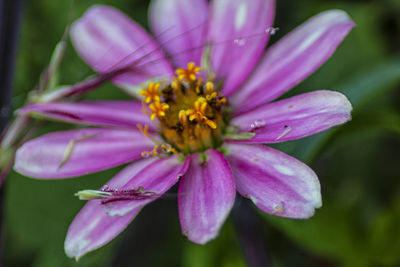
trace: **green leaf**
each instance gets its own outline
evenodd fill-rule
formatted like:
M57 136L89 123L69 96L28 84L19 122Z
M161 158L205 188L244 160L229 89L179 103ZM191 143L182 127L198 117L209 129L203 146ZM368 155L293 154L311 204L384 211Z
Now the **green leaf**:
M388 92L388 90L396 88L395 86L400 83L400 56L396 56L362 74L357 76L349 81L335 88L336 90L340 91L347 96L352 104L355 111L364 104L383 94Z
M392 206L388 208L377 217L370 227L369 244L369 254L373 257L375 262L383 266L394 266L400 262L400 201L400 197L396 198Z
M352 217L350 212L345 212L339 207L325 205L323 209L318 210L312 219L305 220L296 220L278 217L262 213L263 217L272 225L276 228L285 232L286 235L301 246L323 257L330 257L353 263L358 266L363 261L361 256L364 248L362 243L355 246L358 243L355 229L352 228Z
M232 226L228 221L223 227L217 238L202 246L189 242L186 243L185 248L183 254L182 266L189 267L201 267L205 266L212 267L244 267L246 266L237 245L237 241L235 239Z

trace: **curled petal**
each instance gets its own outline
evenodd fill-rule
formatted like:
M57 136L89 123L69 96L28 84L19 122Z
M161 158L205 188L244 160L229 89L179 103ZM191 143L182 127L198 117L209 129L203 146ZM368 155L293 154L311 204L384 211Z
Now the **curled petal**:
M267 43L269 35L266 31L272 24L274 18L275 4L275 0L216 0L212 2L208 36L209 41L212 46L211 63L213 72L220 78L224 79L224 86L222 90L225 96L229 96L242 84L258 61Z
M153 0L150 9L150 24L153 32L159 42L171 57L171 61L177 66L182 67L186 67L187 63L194 62L200 66L200 59L205 39L205 32L207 24L208 8L208 3L204 0Z
M160 196L173 186L179 179L183 175L186 173L189 163L189 157L183 162L175 156L170 157L156 160L144 168L134 176L124 185L119 187L120 190L128 190L138 188L142 188L147 192L152 192L156 196ZM111 216L123 216L140 207L154 200L154 197L151 197L132 201L121 200L114 203L105 204L105 211Z
M40 116L68 122L101 126L110 126L126 128L136 128L137 124L153 126L153 124L149 118L141 111L143 107L141 103L130 101L100 101L96 102L85 102L75 103L59 102L38 104L28 105L17 111L20 114L31 114L35 116Z
M157 44L144 29L121 12L114 8L105 6L93 6L83 16L72 25L71 30L71 38L75 48L80 55L92 68L101 73L105 73L120 68L132 65L132 71L123 74L113 79L115 83L121 86L132 85L136 85L157 76L172 76L174 72Z
M140 210L142 206L139 206L123 216L118 216L110 217L105 211L99 200L93 200L86 203L86 204L77 215L69 227L65 242L65 248L66 254L70 257L74 257L78 260L82 256L87 253L104 245L109 242L127 227ZM107 186L111 188L118 188L124 185L145 167L154 162L154 159L145 159L131 164L119 173L107 183Z
M269 49L261 60L248 80L241 89L234 94L230 100L234 107L236 113L242 113L277 98L303 80L323 64L333 53L349 32L355 25L345 12L338 10L331 10L320 14L312 18L287 35Z
M262 210L267 213L273 214L278 216L303 219L311 217L314 213L315 208L319 208L322 204L320 190L320 185L316 174L305 164L279 151L263 145L229 144L227 158L231 167L235 180L237 189L240 194L250 199Z
M81 129L47 134L32 140L26 143L17 150L14 168L17 172L30 177L47 179L56 178L64 178L78 176L107 169L136 159L141 157L141 152L151 150L154 145L151 141L144 137L139 131L135 130L97 129Z
M251 132L256 135L249 140L242 140L238 142L257 143L275 143L284 141L297 139L323 131L331 127L342 124L351 119L351 114L352 106L345 96L340 93L331 91L314 91L316 92L307 93L265 105L246 113L239 115L232 120L231 124L239 127L242 132Z
M219 151L213 150L207 150L207 158L204 162L199 154L193 154L189 169L180 182L178 192L178 202L179 214L182 231L188 238L191 241L199 244L203 244L216 237L222 225L229 213L235 198L235 187L231 171L227 162L223 155Z

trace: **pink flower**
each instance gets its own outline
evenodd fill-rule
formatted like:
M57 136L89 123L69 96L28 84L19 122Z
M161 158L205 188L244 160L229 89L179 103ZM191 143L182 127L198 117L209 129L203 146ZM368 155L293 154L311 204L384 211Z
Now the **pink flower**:
M337 10L327 11L310 19L264 52L268 39L271 30L274 13L274 0L214 0L209 6L206 0L153 0L150 10L150 26L158 42L154 41L141 27L116 9L104 6L91 7L72 27L71 37L80 56L98 72L105 73L113 69L133 64L132 70L113 79L114 83L132 93L141 94L148 106L142 114L142 103L123 101L36 104L23 108L19 113L33 113L74 123L80 123L96 127L47 134L24 144L16 155L15 170L27 176L47 179L79 176L127 163L131 163L107 183L107 187L100 190L87 190L79 193L80 198L89 200L70 226L65 243L65 250L69 256L78 258L110 241L126 227L146 204L157 198L179 181L178 204L182 232L193 242L203 244L216 237L234 202L236 192L251 200L264 212L290 218L309 218L321 204L320 185L316 175L309 167L294 158L262 144L293 140L317 133L350 120L351 105L341 93L329 91L318 91L272 102L309 75L328 59L354 25L345 12ZM203 70L196 68L203 60L205 64ZM172 66L179 67L175 75Z

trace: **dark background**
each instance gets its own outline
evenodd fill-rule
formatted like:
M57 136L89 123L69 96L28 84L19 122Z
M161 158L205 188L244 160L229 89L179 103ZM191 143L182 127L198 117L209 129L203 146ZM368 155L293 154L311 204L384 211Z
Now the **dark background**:
M268 254L273 266L400 266L400 57L400 0L355 0L351 1L327 0L278 0L275 25L281 29L270 41L274 42L311 16L328 9L341 9L347 11L357 25L329 61L321 68L287 95L320 89L338 90L346 94L354 105L353 120L342 127L301 140L284 143L274 146L310 164L320 178L324 205L311 220L301 221L278 218L258 212L262 225L260 232L268 249ZM6 184L4 259L6 266L146 266L187 266L191 267L216 266L228 267L245 266L233 225L230 218L225 224L218 238L203 247L188 242L181 234L177 213L176 199L172 197L161 199L146 207L125 232L108 245L84 257L78 262L65 256L63 249L63 243L69 224L84 203L72 195L79 190L100 187L120 169L115 169L75 179L52 181L32 180L12 172ZM71 2L64 0L26 0L23 12L18 49L12 105L14 109L22 106L29 91L34 88L65 28L71 8ZM82 0L75 3L72 15L75 20L92 4L101 3L115 6L146 27L148 1L132 0ZM60 78L62 84L76 83L93 73L69 45L62 67ZM128 97L110 83L86 96L86 98L127 99ZM74 127L70 125L52 123L41 126L38 135L46 132Z

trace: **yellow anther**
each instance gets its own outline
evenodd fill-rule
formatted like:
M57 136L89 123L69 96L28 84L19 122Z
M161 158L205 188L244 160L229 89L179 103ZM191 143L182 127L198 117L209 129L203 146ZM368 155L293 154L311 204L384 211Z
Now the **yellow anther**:
M169 105L165 103L162 103L158 101L157 102L153 102L153 103L149 105L150 110L153 112L150 117L151 120L154 120L155 117L162 118L160 117L165 117L166 113L165 112L168 108L169 110Z
M210 128L215 129L217 128L217 125L214 121L210 120L207 119L205 122Z
M196 120L201 121L203 117L203 115L199 112L194 111L196 110L190 109L186 111L186 115L190 116L189 117L189 120L192 121L196 119Z
M147 89L142 90L138 93L141 95L145 97L145 102L148 103L152 101L155 102L160 102L160 97L159 92L160 84L158 83L154 83L150 82L147 87Z
M180 68L175 71L177 75L177 79L181 81L189 82L193 82L196 81L196 74L201 71L200 67L196 67L194 62L191 62L187 64L187 69L181 68Z
M202 82L200 78L199 80L198 78L195 90L196 94L200 94L202 92L201 89Z
M206 99L202 97L200 97L195 101L194 105L194 109L196 112L200 112L203 116L204 115L208 104L207 103Z
M212 94L210 93L214 92L214 90L215 86L214 86L213 82L209 81L205 84L206 93L208 94Z
M219 99L218 102L220 104L226 104L227 103L227 99L224 97L223 97Z
M187 116L185 110L180 110L178 116L179 116L179 120L183 125L187 124Z
M217 93L215 92L212 93L207 95L206 94L206 99L209 101L217 97Z
M190 109L186 110L185 115L188 116L190 121L196 120L199 122L203 122L213 129L216 129L217 127L216 123L206 117L205 113L208 106L206 98L200 97L195 101L194 105L194 109Z
M181 83L178 79L174 78L173 79L173 80L171 84L171 87L175 90L179 90L181 86Z

